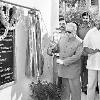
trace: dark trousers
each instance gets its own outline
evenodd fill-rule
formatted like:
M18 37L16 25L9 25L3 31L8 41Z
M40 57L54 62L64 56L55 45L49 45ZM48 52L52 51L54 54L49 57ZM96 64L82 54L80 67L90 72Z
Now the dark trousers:
M88 78L88 69L86 69L87 61L88 57L86 56L82 56L81 59L82 63L81 72L81 83L82 91L86 91L87 90ZM99 92L98 84L97 82L96 91Z
M83 92L85 88L85 91L87 89L88 79L88 70L86 69L87 61L88 57L86 56L82 56L81 59L82 63L81 72L81 83L82 87L81 85Z
M63 88L62 87L62 77L58 77L58 83L57 84L59 89Z

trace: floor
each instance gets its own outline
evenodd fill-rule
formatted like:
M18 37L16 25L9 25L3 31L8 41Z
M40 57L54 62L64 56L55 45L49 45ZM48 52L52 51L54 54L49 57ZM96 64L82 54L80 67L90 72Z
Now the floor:
M25 95L29 93L27 89L29 88L26 88L30 85L28 85L30 82L30 80L24 80L23 82L25 83L23 87L24 89ZM88 100L86 98L87 96L82 92L81 96L81 100ZM100 100L98 97L98 93L96 96L96 99L94 100ZM26 98L22 99L20 100L26 100L24 99ZM28 100L33 100L31 98ZM25 93L25 91L26 91L26 92Z
M2 98L2 100L34 100L32 98L30 98L30 90L29 90L29 85L31 81L30 79L25 79L20 83L20 87L19 87L19 84L18 85L16 85L16 87L8 87L8 88L6 88L3 91L0 91L0 98ZM83 92L81 96L81 100L88 100L86 99L86 95ZM100 99L98 99L98 95L97 95L95 100L100 100ZM21 87L21 88L20 88ZM16 88L17 88L17 89ZM1 100L1 99L0 100Z
M87 100L87 96L83 93L81 95L81 100ZM99 97L97 93L96 95L96 99L94 100L99 100Z
M24 85L22 86L22 89L23 90L22 93L24 94L22 95L23 97L19 96L20 97L19 99L12 99L12 100L34 100L30 98L29 94L30 95L30 92L29 92L30 91L28 87L29 87L29 85L31 80L28 79L23 80L22 85ZM83 92L81 96L81 100L88 100L86 99L87 96ZM97 95L95 100L100 100L98 99L98 95ZM12 91L12 92L14 92ZM20 98L22 98L20 99ZM18 90L19 90L19 89Z

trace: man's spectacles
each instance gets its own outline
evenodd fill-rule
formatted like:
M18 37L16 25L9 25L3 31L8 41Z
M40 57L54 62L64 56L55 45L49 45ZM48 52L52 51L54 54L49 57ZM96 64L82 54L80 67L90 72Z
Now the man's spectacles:
M73 32L67 31L64 32L70 34Z

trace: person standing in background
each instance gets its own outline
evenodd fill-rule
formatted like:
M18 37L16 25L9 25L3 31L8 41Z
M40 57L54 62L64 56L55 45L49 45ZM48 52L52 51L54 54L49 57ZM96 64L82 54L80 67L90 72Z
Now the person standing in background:
M84 53L83 54L81 57L81 61L82 65L81 70L81 85L82 93L83 91L86 95L87 94L87 90L88 78L88 72L86 68L88 56ZM89 16L88 12L84 12L81 17L82 17L82 24L79 26L78 30L78 34L77 34L79 37L80 38L83 40L88 31L89 31L90 27L90 22L89 24L90 18L90 14Z
M88 80L87 95L87 100L95 100L95 89L97 84L97 80L99 84L99 91L100 89L100 21L98 21L96 25L95 25L89 30L84 39L83 46L84 46L84 50L88 55L87 65L88 73ZM100 91L99 93L99 100L100 98Z

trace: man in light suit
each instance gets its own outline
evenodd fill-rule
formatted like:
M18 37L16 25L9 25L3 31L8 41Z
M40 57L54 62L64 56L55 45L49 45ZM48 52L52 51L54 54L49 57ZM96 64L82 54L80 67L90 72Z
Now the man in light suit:
M57 45L59 48L59 58L56 62L59 64L58 69L58 76L61 77L62 77L62 100L70 100L70 93L71 95L71 100L81 100L81 90L80 79L81 65L81 61L80 57L81 57L83 51L83 47L82 42L76 35L77 28L76 24L72 23L67 23L65 30L65 31L61 37L58 44Z

